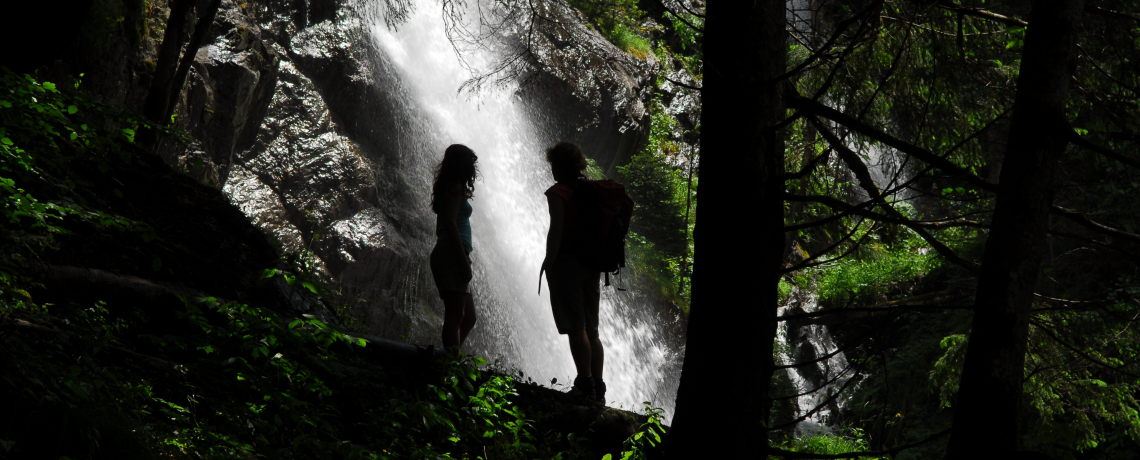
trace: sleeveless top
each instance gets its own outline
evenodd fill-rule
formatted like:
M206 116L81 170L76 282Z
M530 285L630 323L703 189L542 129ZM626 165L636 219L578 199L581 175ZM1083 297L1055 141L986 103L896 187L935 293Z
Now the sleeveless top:
M544 195L549 196L553 195L561 197L565 201L564 212L565 212L564 219L562 236L557 257L559 259L570 258L574 257L572 235L576 223L578 212L578 205L574 198L574 189L569 185L562 182L558 182L545 191Z
M474 209L466 199L462 203L459 209L456 222L461 240L467 253L473 252L472 239L472 234L470 222L470 217ZM437 215L437 243L447 244L447 238L446 227L441 216Z

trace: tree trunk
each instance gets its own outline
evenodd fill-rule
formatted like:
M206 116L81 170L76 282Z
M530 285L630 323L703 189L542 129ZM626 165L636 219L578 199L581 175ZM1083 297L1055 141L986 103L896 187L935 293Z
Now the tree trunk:
M163 111L159 121L165 124L173 112L177 104L177 99L185 85L189 70L194 61L199 48L203 45L207 33L210 26L214 21L217 12L220 6L221 0L211 0L198 16L194 31L187 45L186 50L179 62L177 69L171 81Z
M989 237L986 243L975 302L975 311L947 454L948 459L978 458L983 453L1010 452L1019 449L1019 421L1030 310L1046 240L1046 224L1052 200L1051 182L1058 159L1066 148L1069 129L1064 114L1078 29L1083 8L1083 0L1037 0L1032 5L1014 105L1007 150L1000 176L1000 187Z
M702 93L701 180L701 204L697 210L695 239L700 240L694 260L692 307L688 325L686 353L667 453L672 458L752 458L764 455L771 402L769 392L773 371L773 344L776 332L777 286L784 242L782 202L784 149L782 134L771 129L787 115L779 82L772 81L786 70L785 2L781 0L760 0L752 2L712 2L707 8L703 43L705 68Z
M186 19L190 10L194 4L194 0L173 0L170 4L170 15L167 21L163 39L158 51L157 63L143 108L143 114L150 122L161 122L162 115L165 111L171 88L171 82L176 72L185 36Z

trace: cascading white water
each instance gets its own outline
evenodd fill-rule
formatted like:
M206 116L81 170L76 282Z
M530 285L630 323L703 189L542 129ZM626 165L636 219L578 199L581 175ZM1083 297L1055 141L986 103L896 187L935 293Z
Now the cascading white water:
M411 170L425 172L442 158L442 151L451 143L463 143L478 154L481 179L476 185L472 220L474 277L472 288L479 320L463 351L494 358L501 357L507 366L516 366L542 384L556 377L560 385L569 383L576 374L565 337L558 335L549 307L546 285L541 295L537 294L539 268L545 252L545 239L548 223L544 190L554 183L542 152L559 139L547 139L538 134L530 114L512 97L513 91L487 92L473 95L457 94L457 89L470 76L461 64L446 36L437 2L425 2L396 30L390 30L382 21L368 27L376 45L411 93L411 101L433 125L428 132L407 132L400 136L421 137L411 145L422 145L425 151L400 153L418 163ZM616 295L612 288L603 288L599 330L604 346L608 405L637 410L645 400L665 409L667 419L671 417L680 365L680 353L671 353L659 337L656 316L633 294ZM487 63L493 56L475 54L463 57L471 64ZM425 175L421 183L430 188L430 176Z
M796 417L802 416L826 401L835 391L843 386L852 376L845 354L841 352L821 362L800 367L787 368L788 375L797 394L805 393L823 386L821 390L799 396L795 401L797 409ZM815 324L803 326L807 331L789 331L788 322L780 322L776 337L780 343L787 344L786 352L780 354L780 365L790 365L804 361L802 352L796 352L810 346L811 350L808 356L821 357L835 351L837 347L825 325ZM815 433L823 433L834 432L833 415L829 407L824 407L797 424L794 430L796 437L809 436ZM805 293L793 292L789 297L799 307L799 311L810 313L818 309L815 293ZM794 308L789 306L781 306L778 315L788 314ZM842 409L844 400L842 396L836 399L834 407ZM825 384L833 379L836 381Z

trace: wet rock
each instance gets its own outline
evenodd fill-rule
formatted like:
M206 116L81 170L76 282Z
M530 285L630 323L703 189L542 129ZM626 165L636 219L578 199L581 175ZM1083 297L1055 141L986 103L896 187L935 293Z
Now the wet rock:
M369 208L331 225L329 234L320 243L322 253L331 273L335 273L337 283L340 288L339 299L347 313L361 320L366 329L377 335L393 338L404 336L411 330L435 330L433 318L424 304L435 300L435 292L430 270L416 251L421 245L406 239L393 227L380 209Z
M640 59L619 49L586 24L585 19L564 2L538 2L536 15L548 20L534 20L534 26L540 33L533 34L531 57L537 62L533 71L525 74L523 84L518 94L552 137L575 141L610 177L618 177L616 167L626 164L649 136L649 115L645 104L650 98L660 65L652 54Z
M294 224L308 235L318 231L334 221L359 209L375 205L375 190L372 171L352 141L339 133L327 108L311 83L287 61L280 64L280 82L253 145L235 156L235 164L251 171L276 192Z
M231 170L223 191L233 204L237 206L253 224L261 229L284 248L304 248L305 242L300 231L290 222L283 202L273 189L267 186L251 171L241 166L235 166Z
M280 58L275 51L261 39L261 30L241 6L227 0L223 4L210 31L213 40L198 51L185 88L180 94L175 106L176 125L190 133L197 143L189 148L170 142L165 142L158 153L177 168L191 173L208 185L219 187L227 170L234 162L235 153L248 149L253 142L274 95Z

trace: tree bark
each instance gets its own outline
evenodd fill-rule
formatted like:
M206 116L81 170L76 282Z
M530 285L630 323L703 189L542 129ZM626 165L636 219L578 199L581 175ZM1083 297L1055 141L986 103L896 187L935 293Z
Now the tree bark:
M777 287L784 244L783 226L783 179L784 145L782 133L772 128L787 116L778 77L786 70L785 2L781 0L760 0L752 2L714 2L708 5L703 41L705 76L702 87L701 204L697 210L695 239L700 241L694 260L692 307L688 325L686 353L667 453L672 458L759 458L767 448L766 434L771 403L769 392L773 371L773 343L776 335Z
M185 36L184 31L188 14L194 4L194 0L173 0L170 5L170 15L167 21L163 39L158 51L157 63L143 108L143 114L150 122L161 122L160 118L165 111L171 88L171 81L176 72L180 54Z
M171 82L162 114L158 121L165 124L173 112L177 103L177 99L185 85L189 70L196 57L198 50L204 42L209 28L214 21L217 12L220 6L221 0L210 0L210 2L198 16L194 31L188 43Z
M1014 105L1008 145L1000 177L1000 187L989 237L986 243L975 302L975 311L947 454L948 459L982 458L983 453L1012 452L1020 448L1019 423L1030 310L1046 240L1047 220L1052 202L1051 183L1058 160L1070 139L1064 112L1067 102L1078 29L1083 8L1083 0L1036 0L1032 5Z

